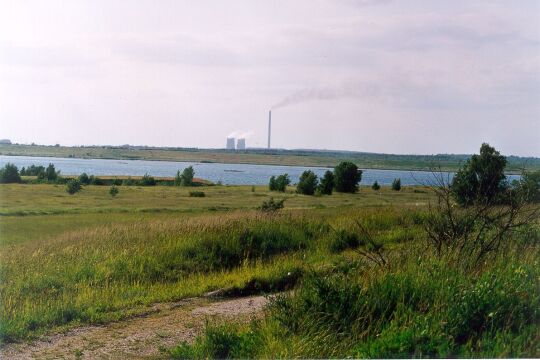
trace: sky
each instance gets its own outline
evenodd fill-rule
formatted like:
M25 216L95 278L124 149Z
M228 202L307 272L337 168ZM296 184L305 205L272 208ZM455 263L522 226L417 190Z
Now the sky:
M477 153L482 142L488 142L506 155L540 156L540 1L338 0L268 0L192 1L140 0L42 1L8 0L0 3L0 137L21 143L76 145L137 145L224 148L227 135L247 136L247 147L266 147L268 110L272 109L272 147L347 150L406 154Z

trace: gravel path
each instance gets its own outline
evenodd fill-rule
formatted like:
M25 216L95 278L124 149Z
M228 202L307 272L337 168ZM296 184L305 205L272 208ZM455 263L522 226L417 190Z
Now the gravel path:
M191 342L201 331L204 326L205 319L229 318L240 319L248 319L259 314L268 300L262 296L250 297L218 301L200 298L190 299L175 303L158 304L152 307L148 315L134 318L104 326L90 326L73 329L65 333L48 336L31 343L11 344L0 350L0 359L141 359L154 359L167 357L163 350L174 346L183 341Z

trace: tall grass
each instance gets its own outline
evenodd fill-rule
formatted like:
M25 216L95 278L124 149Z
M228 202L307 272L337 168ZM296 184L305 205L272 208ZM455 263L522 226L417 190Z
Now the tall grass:
M209 325L205 333L191 346L184 344L172 350L171 355L177 358L215 357L219 354L233 357L338 358L465 357L538 357L540 353L540 338L538 334L540 323L540 279L538 230L528 229L514 238L511 246L505 250L504 256L490 258L481 268L471 271L459 266L452 266L436 257L417 240L408 243L390 254L387 267L376 267L357 261L342 262L324 272L316 271L305 277L296 291L277 297L267 310L268 317L248 327L236 325L220 326Z

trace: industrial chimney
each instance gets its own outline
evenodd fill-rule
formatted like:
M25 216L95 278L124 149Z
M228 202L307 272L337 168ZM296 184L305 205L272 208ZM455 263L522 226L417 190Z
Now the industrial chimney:
M272 148L271 147L271 109L269 112L268 130L268 149Z

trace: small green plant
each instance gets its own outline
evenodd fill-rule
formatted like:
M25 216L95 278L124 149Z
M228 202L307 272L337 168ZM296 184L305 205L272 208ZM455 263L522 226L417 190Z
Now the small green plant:
M70 179L66 184L66 191L71 195L72 195L80 191L82 188L80 181L77 179Z
M205 197L205 193L202 191L190 191L189 194L190 197Z
M252 186L251 188L251 192L255 192L255 186Z
M392 183L392 190L396 191L400 191L401 189L401 182L400 178L396 178Z
M156 183L155 178L154 178L147 173L140 179L139 184L143 186L152 186L156 185Z
M123 180L122 183L122 185L127 186L131 186L136 184L136 183L131 177L127 177L129 178Z
M276 201L275 201L272 196L269 200L263 202L259 209L262 211L267 212L274 212L284 208L284 205L285 199L283 199Z
M376 191L380 190L380 186L376 180L372 185L372 187L371 188Z
M119 190L117 186L113 184L110 188L109 190L109 194L113 197L115 197L119 192Z

